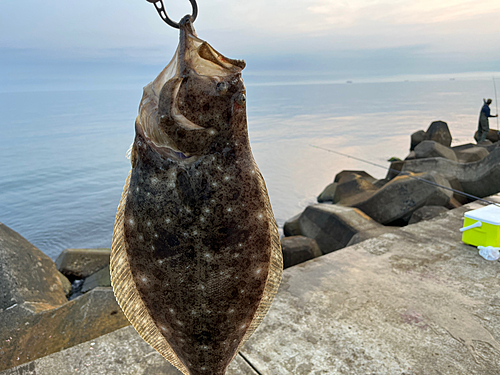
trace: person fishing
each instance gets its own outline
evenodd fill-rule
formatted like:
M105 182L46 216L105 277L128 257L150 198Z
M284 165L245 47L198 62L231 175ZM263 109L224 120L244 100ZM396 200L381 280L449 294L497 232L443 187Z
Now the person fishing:
M476 139L477 143L481 143L481 142L485 141L489 131L489 122L488 117L498 117L498 114L494 115L491 115L489 106L492 102L492 99L486 99L488 100L483 99L484 104L481 110L479 119L478 128Z

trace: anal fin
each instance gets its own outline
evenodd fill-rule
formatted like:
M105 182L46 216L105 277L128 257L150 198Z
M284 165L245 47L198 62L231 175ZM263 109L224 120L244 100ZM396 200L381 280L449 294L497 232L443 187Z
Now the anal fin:
M179 359L172 349L151 318L147 309L137 291L128 260L124 235L124 215L126 202L129 189L131 173L130 172L125 183L122 195L117 211L114 227L110 265L111 281L115 296L117 301L125 315L132 325L142 338L156 350L168 361L176 367L185 375L189 375L189 371Z

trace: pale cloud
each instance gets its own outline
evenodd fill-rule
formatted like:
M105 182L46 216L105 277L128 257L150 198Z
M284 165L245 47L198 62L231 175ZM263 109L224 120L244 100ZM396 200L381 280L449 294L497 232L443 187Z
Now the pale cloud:
M233 0L229 3L219 0L205 4L206 21L216 17L226 30L232 30L231 34L239 34L242 39L240 45L279 52L290 50L303 50L308 52L329 49L333 50L344 49L389 48L417 45L428 45L430 49L452 52L466 51L470 53L476 52L488 47L486 40L494 45L500 43L500 0L486 0L482 2L461 0L299 0L292 1L278 0L271 2L267 0ZM200 19L200 24L213 29L217 27Z
M481 2L466 0L444 0L440 1L428 0L413 1L401 0L397 1L359 0L348 1L334 0L320 0L312 3L307 9L310 13L323 15L325 23L322 27L329 25L333 27L340 27L351 26L366 20L379 21L389 24L397 25L404 24L424 24L454 21L460 21L500 11L500 3L496 0L489 0Z
M373 24L396 25L410 25L457 22L475 18L493 13L500 13L500 2L496 0L486 0L481 2L466 0L354 0L276 0L271 2L267 0L233 0L229 2L218 0L213 0L206 4L206 10L213 16L223 19L226 26L230 24L237 28L252 28L280 34L308 33L320 30L333 30L351 27L357 27L361 30L366 29L366 23Z
M209 41L222 52L234 57L256 55L310 54L347 50L388 49L420 46L419 53L434 52L479 57L480 51L488 51L488 56L499 56L496 46L500 43L500 0L475 1L457 0L216 0L198 0L199 16L195 24L200 36ZM112 55L146 62L167 60L177 45L178 32L163 24L152 5L143 0L88 0L81 2L54 0L22 0L5 0L0 2L0 47L17 48L34 48L75 57L93 56L97 59ZM191 10L188 0L164 1L168 11L173 19L178 19Z

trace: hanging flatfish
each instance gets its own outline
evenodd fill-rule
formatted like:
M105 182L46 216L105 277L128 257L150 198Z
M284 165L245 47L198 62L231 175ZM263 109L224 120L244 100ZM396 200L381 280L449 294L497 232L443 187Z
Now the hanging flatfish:
M190 16L186 16L180 23L180 42L173 59L154 81L145 87L135 127L136 134L131 153L132 169L125 184L114 227L111 263L111 278L116 298L126 316L143 339L186 375L223 375L239 349L259 325L269 308L281 280L282 258L279 236L263 178L252 156L247 129L245 88L240 74L246 62L224 57L196 36Z

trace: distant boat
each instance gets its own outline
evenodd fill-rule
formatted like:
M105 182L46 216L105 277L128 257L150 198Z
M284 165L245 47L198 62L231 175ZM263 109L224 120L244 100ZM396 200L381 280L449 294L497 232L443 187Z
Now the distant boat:
M450 78L450 81L455 81L455 78Z
M349 80L347 81L345 82L347 83L351 83L353 82Z

